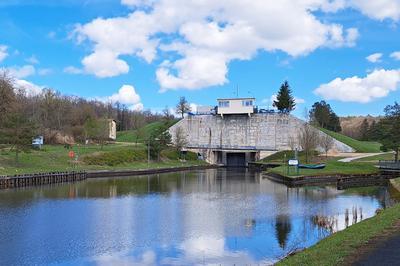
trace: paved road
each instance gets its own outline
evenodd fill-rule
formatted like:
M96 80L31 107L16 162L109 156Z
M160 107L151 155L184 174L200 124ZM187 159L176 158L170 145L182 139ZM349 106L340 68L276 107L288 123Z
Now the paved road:
M400 232L397 232L387 240L381 243L375 248L363 256L355 263L353 265L359 266L364 265L370 266L383 265L400 265Z
M356 156L353 156L345 158L339 160L339 162L351 162L351 161L359 159L364 158L370 157L382 154L386 154L384 153L365 153L363 154L359 154L361 155L355 154L354 155Z

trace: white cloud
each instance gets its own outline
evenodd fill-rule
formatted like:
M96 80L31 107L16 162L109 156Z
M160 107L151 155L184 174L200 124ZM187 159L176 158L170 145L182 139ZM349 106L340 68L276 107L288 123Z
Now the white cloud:
M400 51L397 51L390 54L391 59L392 58L396 60L400 60Z
M381 57L384 55L381 53L375 53L373 54L372 54L366 57L366 60L370 61L368 62L376 63L381 62Z
M35 96L41 94L44 88L45 87L34 84L33 83L26 80L20 79L18 79L14 81L14 84L16 88L24 91L27 96Z
M26 59L25 61L31 64L39 64L39 60L37 59L35 55L32 55L32 56Z
M111 101L113 103L119 102L119 103L127 105L130 109L139 111L143 109L143 104L139 101L141 100L134 87L130 85L123 85L119 90L118 92L109 97L107 97L107 101Z
M161 64L156 75L162 91L177 89L197 89L227 83L228 63L234 60L249 60L255 57L258 51L281 51L293 57L306 55L321 47L333 47L354 46L359 33L356 28L344 29L342 25L320 21L313 12L320 10L332 12L343 7L342 1L312 0L292 1L288 0L274 1L255 0L251 1L234 0L226 1L205 0L199 1L176 0L172 1L162 0L158 1L148 0L122 0L122 4L133 7L133 12L126 16L106 19L100 18L75 28L74 35L79 43L89 41L93 46L93 52L82 60L85 72L101 77L111 77L126 73L130 70L129 65L121 56L134 56L151 63L158 56L164 56L171 61L167 64Z
M73 66L67 66L69 67L65 67L63 71L64 73L73 74L82 74L84 71L81 69L77 68Z
M25 65L21 67L18 67L16 66L3 69L4 70L8 72L11 76L18 79L22 79L30 76L35 74L36 72L35 67L31 65Z
M273 106L272 107L273 103L273 102L277 100L277 94L272 94L270 98L266 98L261 101L262 103L270 105L271 109ZM295 96L294 99L295 97L295 103L298 104L304 104L306 101L303 99Z
M4 45L0 45L0 62L2 62L8 55L7 51L8 47Z
M379 98L385 97L392 91L396 91L400 83L400 70L386 70L383 69L379 70L375 70L367 75L366 77L362 78L355 76L345 79L337 78L326 84L320 86L313 92L326 100L336 100L346 102L350 102L367 103Z
M42 68L38 70L38 74L42 76L48 75L52 73L53 71L52 69L48 68Z
M397 22L400 18L400 0L350 0L348 6L353 7L361 11L365 15L373 19L382 20L387 19L391 19Z

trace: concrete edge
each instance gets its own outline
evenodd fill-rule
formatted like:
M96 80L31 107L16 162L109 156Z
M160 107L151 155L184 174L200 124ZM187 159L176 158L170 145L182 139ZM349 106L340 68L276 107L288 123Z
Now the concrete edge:
M117 170L87 171L87 178L103 178L114 177L133 176L144 175L164 173L193 170L212 169L219 168L222 166L216 165L196 165L192 166L173 167L157 168L148 169L130 170Z
M394 189L396 189L399 193L400 191L400 184L397 183L393 180L395 179L397 178L395 178L393 179L392 180L391 178L390 183ZM400 180L400 177L398 177L399 178Z

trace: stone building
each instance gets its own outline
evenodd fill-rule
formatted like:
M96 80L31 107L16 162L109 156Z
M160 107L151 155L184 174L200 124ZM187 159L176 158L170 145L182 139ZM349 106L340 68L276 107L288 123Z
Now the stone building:
M218 99L219 104L217 114L190 115L181 120L169 129L173 142L176 142L176 129L180 127L186 136L187 149L200 153L208 162L234 166L245 165L249 162L258 160L267 155L279 151L293 149L293 143L298 143L298 132L305 122L289 114L284 114L268 111L257 110L254 105L254 98L239 98L237 99ZM341 152L351 152L354 150L345 144L334 139L332 149ZM322 131L318 131L322 135L326 135Z

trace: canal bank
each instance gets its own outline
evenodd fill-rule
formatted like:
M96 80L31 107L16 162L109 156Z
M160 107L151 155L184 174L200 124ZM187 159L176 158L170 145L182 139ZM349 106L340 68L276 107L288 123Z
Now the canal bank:
M131 176L148 175L182 171L199 170L218 168L218 165L193 165L189 166L171 167L143 169L135 169L113 170L91 171L81 171L59 172L38 173L9 176L0 176L0 189L10 189L26 187L47 185L54 184L78 182L90 178L98 178L121 177Z
M284 259L277 263L277 265L370 265L397 265L400 260L398 251L400 247L400 202L386 209L378 210L376 215L359 223L353 225L342 231L340 231L322 240L315 245L298 252L291 253ZM397 192L400 197L400 189L392 186ZM393 183L394 179L389 182Z

